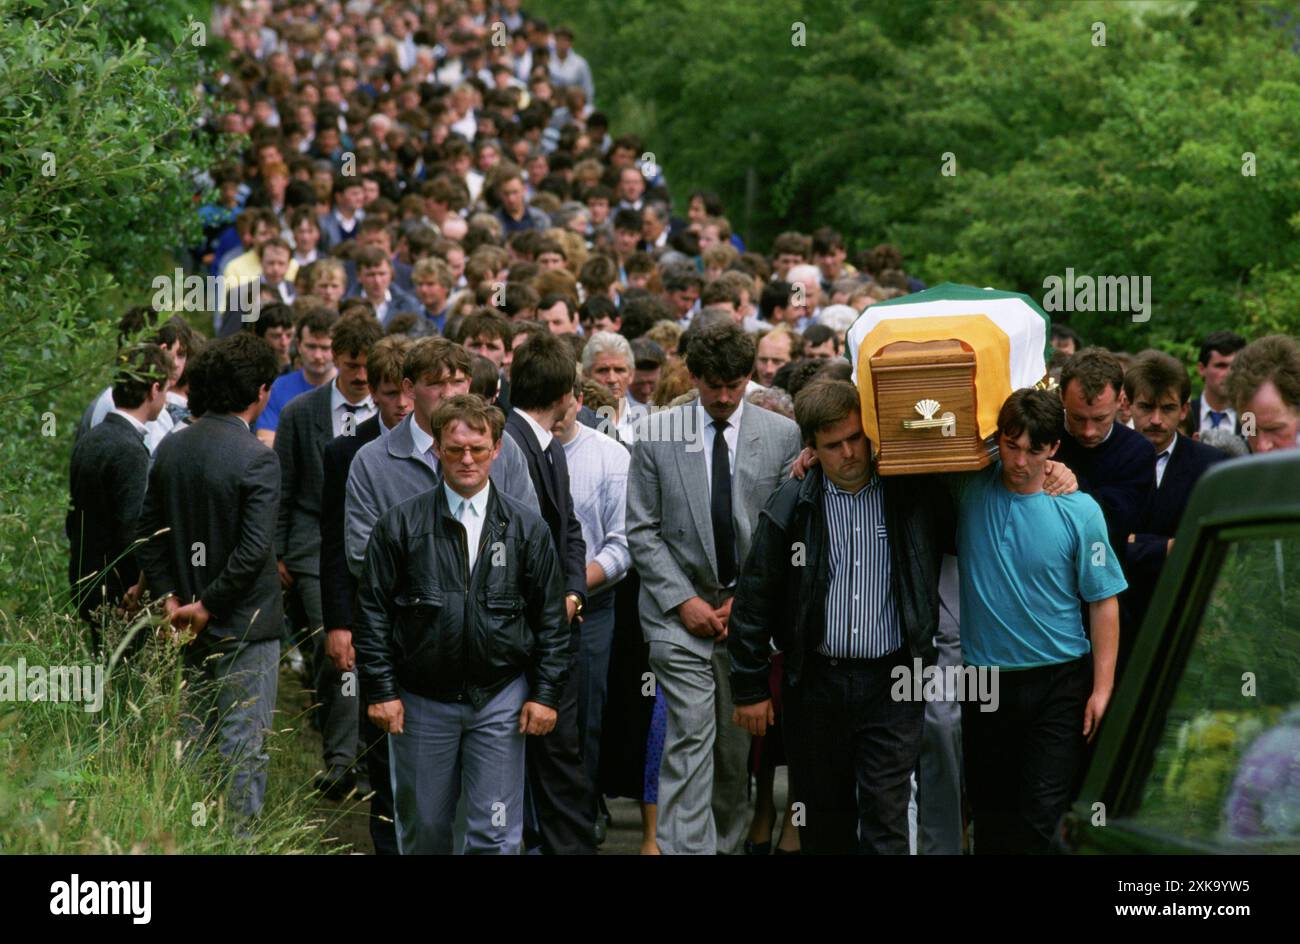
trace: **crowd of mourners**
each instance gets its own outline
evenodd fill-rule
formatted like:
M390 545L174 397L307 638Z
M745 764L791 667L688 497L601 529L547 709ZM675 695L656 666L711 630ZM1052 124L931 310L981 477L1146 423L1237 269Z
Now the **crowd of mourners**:
M844 336L866 307L924 289L889 244L852 255L834 228L780 234L764 252L744 244L714 193L675 193L643 141L610 128L572 31L524 13L517 2L252 2L218 6L212 26L232 52L206 89L211 131L236 158L211 168L192 270L220 281L220 304L201 315L138 306L123 315L113 381L85 410L71 464L70 582L96 645L110 620L147 607L184 642L193 751L218 750L231 766L230 807L249 831L263 806L280 673L300 673L321 741L321 794L365 800L377 853L595 853L608 831L607 797L641 802L644 853L1036 852L1050 849L1198 475L1229 456L1297 446L1300 358L1295 338L1214 332L1199 345L1197 398L1185 364L1168 354L1090 348L1065 324L1052 327L1051 388L1015 391L998 415L998 461L960 477L878 475ZM897 696L894 670L915 665L999 668L999 709ZM778 767L789 769L789 802L774 802Z

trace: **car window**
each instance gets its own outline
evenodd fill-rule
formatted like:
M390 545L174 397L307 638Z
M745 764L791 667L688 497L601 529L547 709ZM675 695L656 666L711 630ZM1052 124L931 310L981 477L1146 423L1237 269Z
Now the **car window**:
M1253 537L1230 542L1193 640L1185 670L1177 686L1133 822L1184 839L1230 845L1272 843L1300 839L1300 535Z

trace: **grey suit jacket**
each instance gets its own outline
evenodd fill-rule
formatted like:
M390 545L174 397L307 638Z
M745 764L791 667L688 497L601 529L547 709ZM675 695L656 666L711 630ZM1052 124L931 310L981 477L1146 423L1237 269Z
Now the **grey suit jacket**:
M348 474L345 503L345 543L349 569L354 577L359 576L370 536L379 517L391 507L440 484L442 480L438 463L417 451L410 429L415 417L412 412L386 435L368 443L357 452ZM504 493L511 496L540 516L540 508L524 455L512 438L503 433L501 452L493 464L490 475L492 482Z
M640 578L640 614L645 640L671 642L709 659L716 642L689 634L675 614L676 606L697 595L714 607L721 605L730 594L719 585L702 430L695 418L696 402L644 416L636 425L627 492L627 541ZM787 418L747 403L744 407L739 427L732 493L738 567L747 559L757 517L769 496L787 476L802 446L797 424Z
M334 382L330 382L298 396L287 404L280 415L274 448L280 460L281 494L275 544L277 557L283 559L291 572L317 576L319 572L321 495L323 484L323 456L325 447L333 438L331 403Z

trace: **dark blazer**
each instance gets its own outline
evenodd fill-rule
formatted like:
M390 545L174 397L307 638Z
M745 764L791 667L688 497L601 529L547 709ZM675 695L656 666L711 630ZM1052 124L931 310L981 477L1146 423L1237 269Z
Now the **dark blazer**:
M322 613L325 629L351 628L353 620L353 608L357 587L347 563L345 540L345 504L347 479L353 459L361 447L380 436L380 420L377 414L356 427L355 434L336 437L325 446L323 458L323 481L320 497L320 545L319 568Z
M586 545L574 508L569 483L569 476L562 446L554 451L555 460L553 472L531 426L513 409L507 416L505 429L525 453L529 471L544 519L552 535L564 572L566 593L577 593L582 600L586 601Z
M157 599L174 592L183 605L200 598L212 616L206 632L215 636L254 641L278 638L283 632L282 593L273 549L279 500L280 474L277 454L258 440L236 415L205 414L192 425L167 436L156 452L138 528L139 537L148 538L137 551L151 595Z
M330 405L335 382L322 385L291 400L281 412L274 446L280 465L280 499L275 541L275 552L292 573L317 576L319 563L321 496L323 481L323 452L334 436Z
M1228 458L1223 452L1179 434L1159 486L1148 496L1131 542L1125 546L1130 585L1130 605L1139 618L1144 614L1166 558L1167 541L1175 535L1193 489L1200 476L1211 466Z
M71 507L66 518L66 532L70 542L69 578L81 617L90 620L92 610L105 602L116 603L137 580L140 568L133 551L127 550L136 537L136 528L147 486L150 456L142 436L126 418L110 412L98 426L91 428L75 445L71 459L70 482ZM98 580L80 581L107 570Z

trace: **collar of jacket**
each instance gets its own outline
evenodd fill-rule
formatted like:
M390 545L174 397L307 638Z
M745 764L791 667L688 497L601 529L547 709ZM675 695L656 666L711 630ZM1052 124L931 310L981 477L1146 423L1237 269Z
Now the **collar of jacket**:
M253 434L251 428L245 425L244 421L239 417L234 414L228 413L205 413L199 420L209 420L233 426L240 430Z
M390 431L386 439L386 446L389 454L397 458L422 458L415 453L415 446L411 430L411 424L415 421L413 410Z
M484 513L483 535L500 533L511 521L510 511L501 499L499 489L489 480L489 492L487 504ZM446 496L446 490L441 479L434 490L432 513L435 517L439 517L463 527L462 523L454 516Z

